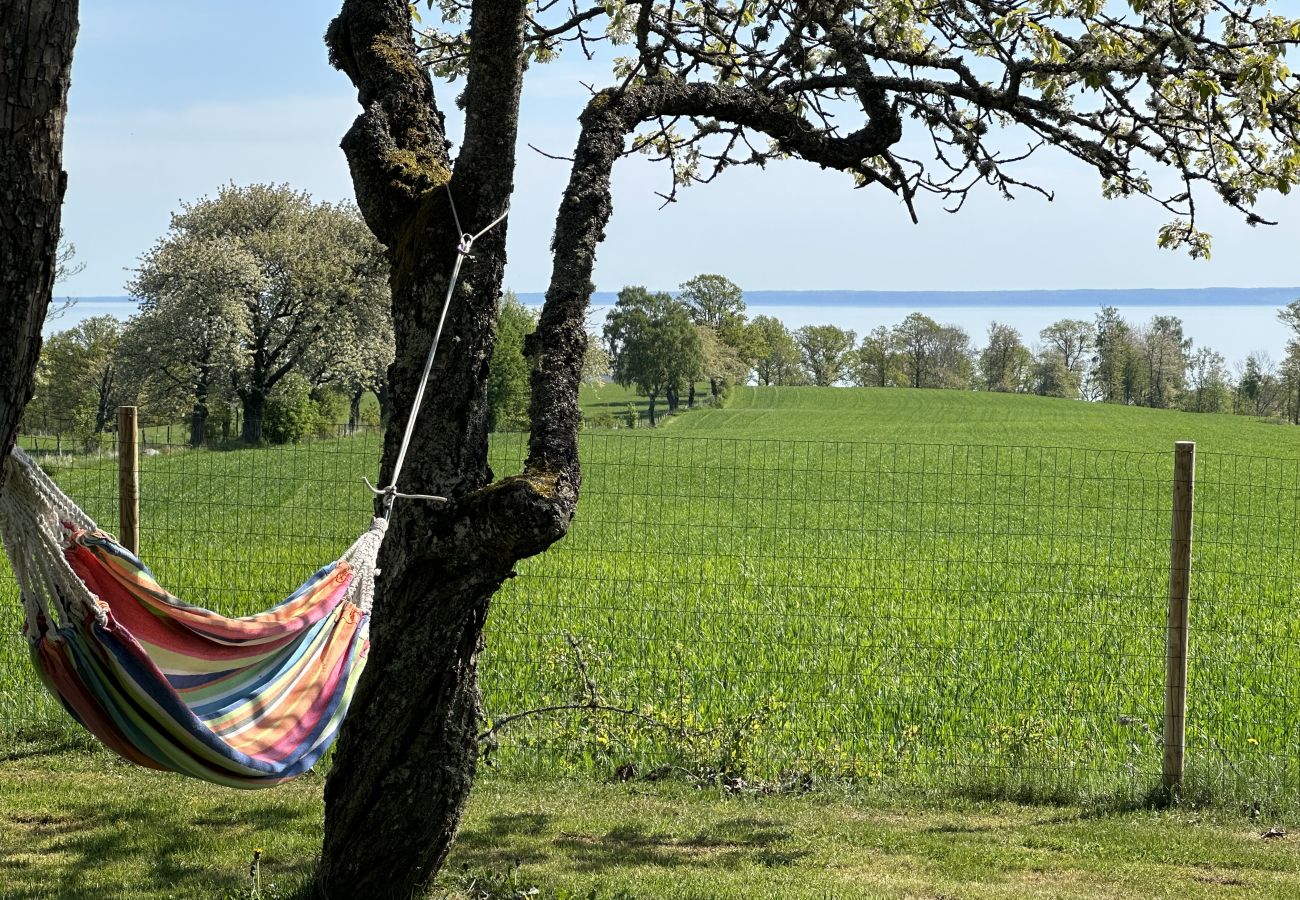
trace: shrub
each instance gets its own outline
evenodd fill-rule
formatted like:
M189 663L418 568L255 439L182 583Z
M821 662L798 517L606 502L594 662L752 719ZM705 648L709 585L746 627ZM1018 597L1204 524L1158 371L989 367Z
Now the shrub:
M318 432L322 425L326 425L321 416L319 406L311 399L311 385L305 377L291 372L272 391L266 402L262 433L265 441L274 444L297 443Z

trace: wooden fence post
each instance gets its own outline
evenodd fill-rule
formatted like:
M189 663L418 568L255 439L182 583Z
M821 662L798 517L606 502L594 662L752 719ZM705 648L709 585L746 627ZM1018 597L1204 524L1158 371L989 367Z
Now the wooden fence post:
M1195 442L1176 442L1175 447L1167 631L1165 699L1163 742L1162 781L1167 795L1172 796L1181 789L1185 762L1185 734L1189 607L1193 521Z
M139 468L138 421L137 408L133 406L122 406L117 412L119 526L118 539L121 545L135 555L139 553Z

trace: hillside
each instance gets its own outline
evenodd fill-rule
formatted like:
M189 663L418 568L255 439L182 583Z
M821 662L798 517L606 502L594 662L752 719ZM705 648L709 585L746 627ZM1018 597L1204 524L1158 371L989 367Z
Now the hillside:
M1169 449L1175 440L1195 440L1203 451L1300 458L1300 429L1242 416L1201 414L1091 403L1035 396L898 388L737 387L727 407L719 410L697 410L672 420L663 431L682 436L769 439L1071 447L1157 451Z

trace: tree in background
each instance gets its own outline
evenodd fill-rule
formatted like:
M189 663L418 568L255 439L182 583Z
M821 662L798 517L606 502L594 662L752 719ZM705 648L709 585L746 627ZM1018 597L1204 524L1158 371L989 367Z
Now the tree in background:
M970 389L974 375L973 351L969 335L957 325L940 325L936 335L935 354L934 382L931 386L939 388L965 390Z
M700 274L680 285L678 299L685 303L693 321L697 324L712 328L717 332L720 338L730 338L744 329L746 308L742 288L723 276L714 274Z
M667 399L670 414L678 409L680 389L700 375L704 364L699 334L684 304L663 292L650 293L644 287L630 286L621 290L604 326L604 336L609 347L614 380L621 385L634 387L649 398L649 416L651 425L656 424L656 402L661 393Z
M585 351L580 377L581 383L598 389L611 376L612 362L609 352L598 340L590 340Z
M525 336L534 330L537 321L536 314L522 303L513 291L505 291L498 308L498 334L489 369L488 380L489 428L494 431L526 429L528 423L529 381L530 367L524 355Z
M899 367L899 357L895 333L885 326L877 326L864 337L851 366L851 377L856 385L871 387L884 387L898 384L903 375Z
M385 328L386 317L379 310L388 303L383 251L352 206L313 202L309 196L284 186L256 185L245 187L227 185L216 196L185 205L172 218L170 229L145 256L129 289L145 301L145 309L167 305L187 306L189 314L206 322L200 327L237 334L240 351L224 372L244 411L244 441L259 443L267 398L277 383L293 371L312 377L328 372L336 357L354 355L364 346L372 346L371 331ZM230 279L221 282L224 266L216 259L207 265L193 257L206 253L238 256ZM219 291L219 306L203 296L208 285ZM187 311L179 308L170 318L178 322ZM346 366L350 375L367 366Z
M1191 349L1191 341L1185 338L1181 320L1175 316L1155 316L1140 335L1140 345L1146 370L1145 377L1146 392L1142 402L1153 408L1171 408L1175 406L1184 387L1187 356Z
M1104 307L1097 315L1095 323L1094 353L1091 376L1098 401L1128 404L1140 404L1146 394L1146 368L1143 362L1141 348L1133 330L1114 307Z
M1266 353L1250 353L1240 368L1234 393L1234 410L1237 414L1267 417L1279 414L1282 408L1283 391L1275 365Z
M701 353L702 365L701 372L709 381L713 400L716 404L729 392L732 386L742 383L748 378L751 367L734 346L722 339L718 330L708 326L697 325ZM693 383L690 390L693 396Z
M913 387L932 387L936 379L934 372L938 364L940 326L936 321L921 313L916 312L909 315L893 329L894 341L907 384Z
M706 375L709 379L711 394L716 402L729 386L747 377L749 351L745 323L745 306L742 289L724 276L713 274L701 274L681 284L678 299L685 304L695 325L711 330L711 336L701 335L703 341L710 341L722 345L706 353ZM728 372L727 377L720 379L709 373L709 369ZM745 364L746 372L742 378L735 374L740 364ZM690 385L691 406L694 400L694 383ZM721 347L729 348L730 353L721 354Z
M1030 380L1031 390L1036 394L1044 396L1079 399L1080 390L1076 375L1067 364L1064 354L1055 348L1047 347L1042 349L1033 358Z
M84 271L86 264L76 260L76 246L60 235L56 250L54 284L60 284ZM46 327L51 322L60 318L75 305L75 300L66 296L62 301L52 302L47 312L45 321Z
M844 379L848 373L856 337L852 330L845 330L833 325L809 325L796 330L793 335L800 351L803 364L813 383L819 386L830 386Z
M1230 404L1231 390L1229 374L1224 356L1206 347L1200 347L1187 358L1185 387L1180 407L1188 411L1216 413L1228 411Z
M1029 384L1032 356L1015 328L995 321L990 324L987 344L979 358L981 385L986 390L1000 392L1021 392Z
M1292 424L1300 424L1300 347L1288 347L1288 351L1278 370L1279 393L1283 396L1281 405L1287 419Z
M800 348L793 335L782 322L773 316L756 316L747 327L747 340L752 354L755 377L761 386L793 385L806 383L807 377L802 368Z
M1062 319L1046 327L1039 332L1039 337L1043 344L1036 365L1036 392L1052 396L1077 397L1085 395L1089 356L1095 337L1095 329L1091 322L1077 319Z
M128 322L123 336L122 365L129 396L156 415L181 414L189 420L189 443L195 447L203 445L213 409L236 400L232 374L246 369L252 338L246 300L265 291L266 273L253 251L231 237L179 237L153 248L126 289L140 301L140 312Z
M1293 424L1300 424L1300 300L1295 300L1279 311L1277 318L1291 329L1292 334L1285 347L1286 355L1280 367L1280 382L1285 394L1285 407L1288 418Z
M122 399L118 351L123 329L122 323L110 314L85 319L67 330L54 334L47 339L40 355L37 377L38 391L28 408L27 420L29 427L48 429L77 437L89 446L115 422L115 411Z
M326 378L345 392L348 398L348 429L354 430L361 425L363 399L368 392L374 394L379 406L379 422L386 424L391 414L387 386L387 371L394 358L394 345L392 324L387 305L371 319L363 321L349 315L350 338L344 345L347 351L331 361Z

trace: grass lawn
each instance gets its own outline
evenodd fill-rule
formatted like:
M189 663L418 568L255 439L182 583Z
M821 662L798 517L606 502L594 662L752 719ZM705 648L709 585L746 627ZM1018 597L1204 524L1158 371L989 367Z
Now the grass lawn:
M437 895L464 900L520 898L799 898L1216 898L1221 897L1288 898L1300 895L1300 838L1261 838L1275 823L1219 811L1124 811L950 800L933 803L903 798L857 799L828 795L762 796L693 790L682 784L509 778L489 774L480 779ZM33 745L0 754L0 899L252 898L249 869L254 850L261 848L262 898L292 898L305 884L320 842L322 777L313 775L269 791L239 792L135 769L96 749Z

